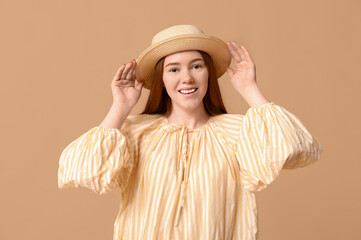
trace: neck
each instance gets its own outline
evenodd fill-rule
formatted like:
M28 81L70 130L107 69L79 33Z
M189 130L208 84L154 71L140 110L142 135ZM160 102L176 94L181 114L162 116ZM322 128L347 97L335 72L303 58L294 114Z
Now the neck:
M203 105L202 106L202 107L197 109L191 110L187 110L173 106L172 105L171 113L167 116L168 120L169 123L173 124L177 124L185 126L188 129L196 129L206 124L210 117L210 116L206 111Z

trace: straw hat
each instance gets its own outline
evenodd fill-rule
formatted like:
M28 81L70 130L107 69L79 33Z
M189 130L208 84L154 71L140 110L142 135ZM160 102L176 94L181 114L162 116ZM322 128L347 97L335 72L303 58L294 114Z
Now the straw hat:
M149 47L141 53L137 60L137 76L139 81L143 81L145 88L150 89L151 84L153 77L155 65L161 58L174 53L189 50L200 50L209 54L213 61L216 71L217 78L221 77L225 72L227 67L230 65L231 59L226 43L222 40L218 38L204 34L202 30L193 25L178 25L167 28L158 33L153 37L151 46Z

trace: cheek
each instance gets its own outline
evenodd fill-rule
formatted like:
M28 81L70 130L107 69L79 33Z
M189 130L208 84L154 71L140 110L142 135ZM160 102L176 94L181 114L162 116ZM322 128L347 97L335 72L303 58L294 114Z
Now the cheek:
M163 81L163 85L166 89L168 93L169 89L170 91L172 87L170 82L166 81Z
M168 80L170 79L163 79L163 86L164 86L169 97L170 97L171 99L174 94L174 83L173 85L171 81Z
M169 81L163 76L163 81L162 82L164 87L167 88L168 86Z
M164 76L163 74L163 85L164 85L166 89L171 90L175 90L177 87L177 83L178 85L177 79L171 76Z
M206 72L202 77L203 81L202 79L202 82L206 89L208 88L209 80L208 72Z
M208 88L209 83L208 80L208 75L205 75L201 78L203 79L199 82L199 86L202 88L198 90L202 91L201 92L202 97L204 97L206 95Z

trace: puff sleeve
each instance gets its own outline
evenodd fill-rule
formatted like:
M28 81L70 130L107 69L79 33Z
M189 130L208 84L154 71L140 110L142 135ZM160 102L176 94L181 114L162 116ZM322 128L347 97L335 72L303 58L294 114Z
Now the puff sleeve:
M58 188L64 188L77 187L90 189L97 194L100 195L119 187L123 193L127 185L134 167L134 160L131 153L131 150L126 137L119 129L109 129L97 126L91 129L69 144L63 151L60 157L58 172Z
M241 180L245 189L249 191L259 191L265 188L277 177L282 169L291 169L303 167L312 164L320 158L323 150L321 145L307 130L298 118L282 107L273 102L269 102L258 107L249 109L243 117L241 124L239 136L239 141L237 141L237 160L240 164Z

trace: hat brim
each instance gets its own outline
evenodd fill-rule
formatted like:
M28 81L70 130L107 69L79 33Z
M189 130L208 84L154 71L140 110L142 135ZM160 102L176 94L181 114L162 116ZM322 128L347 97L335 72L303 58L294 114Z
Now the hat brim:
M150 46L138 57L137 62L137 69L136 67L138 81L144 82L144 88L150 89L153 78L155 65L162 58L173 53L190 50L200 50L208 53L211 57L215 67L217 78L221 77L229 66L231 61L231 58L226 43L222 40L218 38L206 35L192 34L174 37L173 37Z

